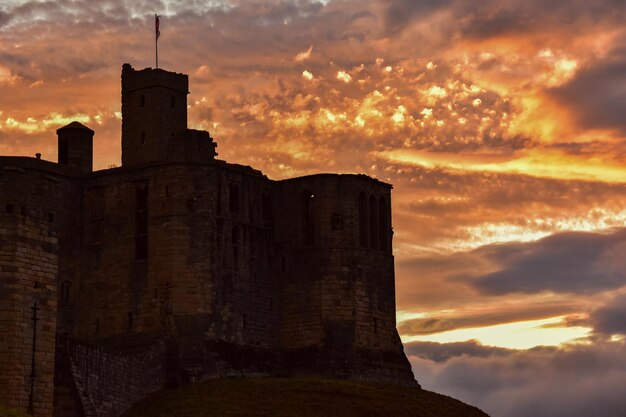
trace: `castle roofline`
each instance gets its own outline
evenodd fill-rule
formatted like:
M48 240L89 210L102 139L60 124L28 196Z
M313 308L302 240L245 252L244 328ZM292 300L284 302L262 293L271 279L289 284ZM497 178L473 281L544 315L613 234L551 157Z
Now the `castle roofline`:
M221 160L216 159L214 160L201 162L197 161L171 161L151 162L129 166L119 166L97 170L88 174L89 178L99 177L103 176L135 171L149 170L154 168L158 168L172 166L184 166L188 167L195 166L209 166L218 167L221 169L226 169L231 171L238 172L251 177L264 178L270 180L264 173L249 166L231 163Z
M93 130L82 124L77 121L73 121L67 125L60 128L56 130L57 134L61 131L68 130L86 130L92 133L96 133Z
M136 73L143 72L154 72L170 74L182 76L187 77L188 75L184 73L174 72L176 71L169 71L162 68L156 68L148 67L141 69L136 69L129 63L124 63L122 66L123 70L131 71Z
M59 175L69 177L76 177L76 171L67 166L61 165L54 162L33 157L21 156L0 156L0 170L24 172L29 171L39 171L55 175Z
M166 88L170 90L189 94L188 85L188 75L183 73L168 71L161 68L157 68L147 67L140 70L134 69L130 63L124 63L122 67L123 82L122 83L122 92L130 92L157 87ZM124 82L125 76L137 82Z
M350 177L371 182L388 187L389 189L393 188L393 185L379 180L364 174L356 174L346 173L342 174L336 173L318 173L314 174L278 180L279 183L284 182L297 181L310 179L317 178L341 177L346 178Z

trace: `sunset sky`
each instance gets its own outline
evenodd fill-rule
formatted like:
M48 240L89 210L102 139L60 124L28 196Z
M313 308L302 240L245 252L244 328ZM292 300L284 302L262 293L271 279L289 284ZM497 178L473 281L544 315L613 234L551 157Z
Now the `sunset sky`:
M398 327L417 378L424 387L468 401L496 417L622 416L626 405L626 158L626 3L622 0L362 0L290 1L164 0L42 1L0 0L0 155L33 155L40 151L45 159L56 160L56 128L76 119L95 130L95 164L98 169L120 164L120 71L126 61L138 69L154 65L154 13L161 14L160 68L190 74L189 127L209 131L218 143L219 159L255 166L274 180L325 171L367 174L393 184L394 251L396 255Z

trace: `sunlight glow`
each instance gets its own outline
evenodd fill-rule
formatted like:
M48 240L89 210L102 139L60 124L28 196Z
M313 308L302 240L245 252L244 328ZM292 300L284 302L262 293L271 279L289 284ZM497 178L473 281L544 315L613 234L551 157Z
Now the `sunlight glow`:
M29 117L24 121L17 120L11 117L7 117L4 121L0 120L0 128L3 128L17 130L27 134L44 132L51 128L65 125L75 121L82 123L89 123L92 119L89 115L81 114L77 114L65 116L55 112L53 112L41 119Z
M440 98L444 98L448 95L445 89L438 86L432 86L427 92L428 95L432 97Z
M313 50L313 46L311 46L305 51L299 52L294 58L295 61L297 62L301 62L309 59Z
M15 84L19 79L19 77L11 72L11 70L5 67L1 66L0 67L0 85L5 84L9 85L10 86L15 85Z
M590 160L576 155L569 155L555 151L549 153L543 149L539 154L531 149L514 158L474 154L474 155L417 151L406 149L398 149L398 150L379 152L377 156L389 162L410 164L430 168L441 168L462 171L503 173L508 174L522 174L536 177L560 179L594 180L606 182L626 183L626 166L602 160L596 157Z
M401 124L405 121L405 117L406 109L403 105L400 105L396 110L393 116L392 117L393 122L397 124Z
M595 208L584 214L576 216L565 216L557 218L542 217L538 216L534 219L530 219L523 225L508 223L488 222L459 228L458 239L443 239L430 242L428 247L403 243L398 243L394 249L396 254L437 253L442 254L454 252L473 250L482 246L500 243L515 242L532 242L556 233L569 231L602 233L626 225L626 210L611 210L600 208Z
M337 79L347 84L348 82L349 84L352 79L352 77L346 72L342 71L338 71L337 75Z
M512 349L528 349L539 346L560 346L567 344L576 343L590 335L592 329L585 327L563 327L555 326L564 321L565 315L548 319L517 322L485 327L461 329L435 334L423 336L417 336L401 337L403 343L419 341L427 341L441 343L449 343L476 340L487 346L494 346Z

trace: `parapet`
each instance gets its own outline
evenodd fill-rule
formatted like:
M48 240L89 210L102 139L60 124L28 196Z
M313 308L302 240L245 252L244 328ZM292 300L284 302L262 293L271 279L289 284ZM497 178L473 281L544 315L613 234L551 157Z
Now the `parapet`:
M185 94L189 93L188 88L189 84L188 75L180 73L171 72L158 68L147 68L140 70L135 70L129 63L124 63L122 69L122 93L153 87L162 87L174 90Z

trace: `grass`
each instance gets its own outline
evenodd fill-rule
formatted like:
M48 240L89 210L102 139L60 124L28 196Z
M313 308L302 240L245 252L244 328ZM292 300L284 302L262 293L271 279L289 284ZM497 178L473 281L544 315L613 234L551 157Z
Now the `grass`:
M30 416L26 414L12 409L5 408L4 406L0 405L0 417L28 417Z
M424 390L374 383L335 380L276 378L260 379L237 379L233 378L207 381L203 383L155 393L138 403L125 413L123 417L206 417L210 416L231 417L263 416L282 417L362 416L375 417L489 417L485 413L476 408L449 397Z

